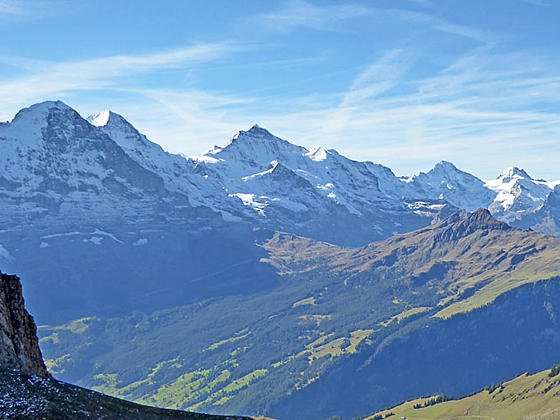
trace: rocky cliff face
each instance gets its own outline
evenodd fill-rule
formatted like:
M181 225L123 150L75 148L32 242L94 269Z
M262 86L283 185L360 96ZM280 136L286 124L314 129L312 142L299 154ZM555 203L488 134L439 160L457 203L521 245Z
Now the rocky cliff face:
M34 319L25 309L21 283L17 276L7 275L0 272L0 368L16 369L26 373L46 378L49 376L39 348Z

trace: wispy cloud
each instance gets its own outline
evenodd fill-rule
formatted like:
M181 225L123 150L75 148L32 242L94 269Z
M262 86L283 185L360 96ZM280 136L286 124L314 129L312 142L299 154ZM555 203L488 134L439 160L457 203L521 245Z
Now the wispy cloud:
M522 2L530 4L535 6L539 6L541 7L550 5L550 2L546 0L521 0Z
M236 132L255 122L248 114L248 108L257 102L256 98L248 97L222 92L208 92L197 90L184 90L180 91L163 89L138 90L137 93L144 98L144 102L135 109L127 107L121 111L126 115L132 115L138 119L139 125L150 138L158 140L165 140L164 145L168 151L193 155L200 154L215 144L222 144Z
M417 88L414 92L386 97L365 103L342 121L343 129L355 133L355 137L350 137L346 131L346 138L362 138L352 144L361 146L361 153L376 155L384 161L404 169L418 165L418 161L433 162L435 156L468 165L476 154L475 165L488 171L496 169L497 162L518 163L513 161L532 156L543 156L543 150L554 154L560 152L560 147L556 144L560 126L560 115L558 111L558 98L560 94L560 74L550 70L556 68L552 63L541 63L530 53L501 54L491 50L477 49L459 59L436 76L415 81ZM332 113L328 120L333 124ZM522 63L534 63L524 67Z
M420 24L426 25L434 30L472 39L476 41L485 42L489 42L495 38L495 35L486 33L486 32L474 27L465 25L458 24L425 12L421 12L405 9L377 9L378 13L405 21Z
M12 0L0 0L0 16L1 14L10 15L19 15L23 14L23 10L19 4Z
M320 30L325 30L329 31L336 30L333 25L338 22L366 15L372 13L372 10L364 6L352 4L347 4L323 6L317 6L307 2L295 0L289 2L285 8L269 13L264 13L256 16L256 20L260 22L274 27L281 30L287 30L296 27L305 27Z
M379 59L370 64L367 68L354 79L348 91L344 94L341 107L346 107L354 105L364 100L371 99L389 90L398 84L399 80L410 65L411 54L401 49L396 49L385 54Z
M284 7L273 12L260 14L253 17L254 22L268 25L278 30L285 31L300 27L324 31L338 31L345 30L339 24L350 19L363 17L394 18L404 21L428 25L435 30L484 42L489 41L490 35L476 28L451 22L427 13L401 8L387 9L365 6L357 4L316 5L302 0L295 0L287 3ZM424 6L428 6L430 2L423 0L419 2ZM524 0L539 2L545 0Z
M82 8L85 4L70 0L51 0L47 1L37 0L0 0L0 23L19 21L27 21L40 19L54 16L67 14Z
M98 90L110 88L122 88L123 82L134 75L168 69L181 68L188 68L198 63L215 60L236 51L239 47L231 42L200 44L141 55L117 55L85 60L60 62L56 63L36 61L7 57L0 57L0 62L26 69L28 74L0 82L0 95L3 99L3 107L11 106L15 104L27 104L34 101L63 96L86 90ZM5 111L0 108L0 112Z

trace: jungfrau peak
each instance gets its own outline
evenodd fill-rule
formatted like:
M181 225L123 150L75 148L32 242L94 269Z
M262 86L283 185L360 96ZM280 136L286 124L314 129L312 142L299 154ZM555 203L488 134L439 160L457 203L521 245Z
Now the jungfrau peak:
M443 199L458 207L469 211L473 211L479 208L488 206L492 201L495 194L484 187L484 182L476 177L466 172L460 170L451 163L446 161L441 161L435 165L433 169L426 173L421 173L412 177L407 185L414 186L420 189L416 194Z

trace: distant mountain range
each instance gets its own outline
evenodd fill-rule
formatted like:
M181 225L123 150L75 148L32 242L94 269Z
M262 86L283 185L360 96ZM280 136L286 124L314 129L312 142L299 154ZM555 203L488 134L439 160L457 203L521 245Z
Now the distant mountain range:
M0 193L4 203L0 217L10 222L50 219L90 219L100 223L106 221L162 221L188 223L193 217L202 214L215 222L243 222L313 237L339 244L359 245L424 226L457 208L470 211L486 207L499 219L516 226L533 227L551 233L560 232L555 222L555 200L547 199L558 183L533 179L520 168L508 168L495 180L485 182L457 168L449 162L440 162L429 172L409 177L396 177L389 168L370 162L359 162L346 158L335 151L318 148L311 151L283 140L256 125L247 131L241 131L224 147L215 147L201 156L189 158L167 153L158 145L151 142L120 115L107 110L86 119L60 101L40 103L19 111L12 122L0 124ZM345 235L337 234L333 226L345 230Z
M149 140L119 115L107 110L85 119L64 103L47 101L19 111L11 122L0 124L0 264L5 270L24 274L33 312L45 322L64 321L96 313L115 314L141 307L147 310L160 309L202 298L267 288L276 277L258 262L263 250L254 245L269 231L283 231L344 246L358 246L424 227L459 212L488 208L494 216L510 225L560 235L560 186L554 190L556 183L536 180L518 168L508 168L495 181L483 181L443 161L428 172L409 177L396 177L389 168L374 163L353 161L332 150L315 149L311 151L284 141L257 126L239 133L224 147L215 147L201 156L189 158L168 153ZM52 265L56 264L60 280L51 279Z
M560 267L560 240L544 234L560 236L560 184L532 178L520 168L507 168L496 180L484 181L443 161L426 173L401 178L382 165L348 159L333 150L309 150L278 138L259 126L238 133L227 145L190 158L168 153L140 133L121 116L107 110L86 119L62 102L46 102L21 110L10 123L0 123L0 265L5 272L19 272L26 280L23 291L40 325L41 345L51 372L62 379L142 403L220 413L264 414L282 418L319 418L334 415L363 415L408 398L439 392L459 396L527 370L542 370L560 361L556 349Z

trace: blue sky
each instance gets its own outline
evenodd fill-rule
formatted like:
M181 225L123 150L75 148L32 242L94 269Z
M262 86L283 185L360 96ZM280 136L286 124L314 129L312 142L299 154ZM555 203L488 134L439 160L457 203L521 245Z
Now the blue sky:
M320 1L150 1L0 0L0 120L10 120L18 109L46 99L61 99L85 115L108 108L121 114L168 151L199 155L214 144L225 144L232 135L257 123L283 138L308 147L319 145L336 150L352 158L383 163L402 175L429 169L438 160L447 160L483 178L494 178L506 166L523 166L532 176L560 180L560 2L553 0L372 0L364 2Z

